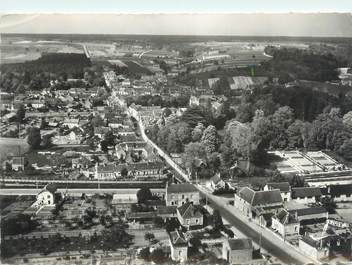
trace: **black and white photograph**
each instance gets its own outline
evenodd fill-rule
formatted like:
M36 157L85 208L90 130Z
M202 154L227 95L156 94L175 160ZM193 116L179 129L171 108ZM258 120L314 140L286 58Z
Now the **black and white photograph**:
M152 265L156 264L215 265L325 264L342 265L352 264L352 1L209 0L151 1L133 0L49 1L1 0L0 19L0 264Z

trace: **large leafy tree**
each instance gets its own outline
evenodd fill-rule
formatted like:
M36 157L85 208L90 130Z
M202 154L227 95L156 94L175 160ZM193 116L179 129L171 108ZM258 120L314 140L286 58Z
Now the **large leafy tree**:
M139 190L138 189L137 196L138 203L144 203L148 200L151 200L153 197L151 192L149 188L145 187L144 187Z
M24 121L26 111L24 106L25 105L21 104L18 109L16 113L16 117L18 122L23 122L23 119Z
M28 134L27 141L31 148L35 149L39 149L41 144L42 139L41 136L40 129L36 127L30 127L29 130Z
M201 139L201 143L202 143L207 153L210 154L214 152L218 149L219 139L215 126L211 125L209 125L204 131L203 135Z
M286 106L284 106L275 111L273 115L271 116L272 128L273 137L272 137L270 145L274 148L283 148L287 147L288 143L287 128L293 123L294 119L294 115L293 111L290 107Z
M205 127L202 123L198 123L196 127L193 130L191 134L192 136L192 140L195 142L200 141L203 135L204 129L205 131Z
M313 121L312 125L311 136L310 140L312 145L321 149L325 149L336 150L343 144L345 140L349 139L351 135L344 125L340 116L338 110L333 108L329 113L323 113L318 115L317 119Z
M207 155L207 153L204 147L201 143L197 142L191 142L185 146L185 150L182 158L185 165L190 171L191 173L195 172L196 169L199 161L206 161Z

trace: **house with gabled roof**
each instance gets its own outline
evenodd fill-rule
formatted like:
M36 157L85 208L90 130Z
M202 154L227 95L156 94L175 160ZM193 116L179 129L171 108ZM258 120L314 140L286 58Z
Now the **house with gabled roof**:
M202 226L203 224L203 215L200 211L199 207L195 206L190 202L187 202L187 203L177 208L177 216L179 221L182 226L189 228L193 226Z
M207 183L207 187L213 191L220 189L224 189L226 187L226 183L225 181L221 179L220 173L216 174L211 178L210 179Z
M271 216L275 214L283 208L283 201L280 192L278 189L266 191L255 191L248 187L244 187L235 195L234 206L239 210L246 216L250 218L255 218L259 220L260 224L264 224L266 225L271 223Z
M187 183L184 183L180 184L173 184L167 187L166 190L166 205L169 206L181 206L188 202L192 202L195 205L199 204L199 192L194 185Z
M159 217L160 217L164 220L170 220L172 218L177 218L177 206L171 206L159 205L161 206L157 206L157 210L156 210Z
M291 198L291 187L289 183L287 182L271 182L273 183L268 183L265 185L263 190L265 191L270 190L279 189L283 200L285 202L290 200Z
M222 251L222 258L228 262L230 264L246 264L251 261L252 261L253 257L253 249L252 240L248 238L237 238L235 239L230 239L226 240L223 242Z
M292 213L286 210L287 209L282 209L282 210L272 217L272 224L271 228L279 233L281 237L285 238L288 236L299 236L300 223L297 214Z
M48 184L37 194L36 199L36 200L32 206L32 207L39 208L43 207L44 206L55 206L55 193L57 192L57 188L55 184Z
M171 259L175 261L182 262L186 261L188 257L188 243L183 234L177 230L176 231L170 232L169 236L170 236L169 242L171 251Z
M322 195L321 191L319 187L300 187L298 188L292 188L291 195L292 200L295 200L296 202L308 204L310 203L314 203L318 201Z
M352 184L339 184L335 185L329 185L326 187L321 187L322 195L327 196L328 196L334 200L335 202L348 201L352 201Z

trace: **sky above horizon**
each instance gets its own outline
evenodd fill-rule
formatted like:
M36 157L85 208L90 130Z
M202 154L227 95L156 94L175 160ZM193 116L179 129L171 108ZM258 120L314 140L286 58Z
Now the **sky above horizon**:
M165 35L232 35L255 36L301 36L324 37L352 37L352 15L347 13L343 14L332 13L326 14L298 14L290 13L288 14L170 14L98 14L65 14L13 15L2 15L0 18L0 33L52 33L63 34L68 33L77 34L142 34Z
M171 12L175 13L194 12L233 12L237 13L260 12L275 13L298 12L352 12L352 0L338 0L334 1L328 0L237 0L48 0L1 0L1 13L44 13L48 12L71 13L102 13L121 13L140 12L144 13L157 12Z

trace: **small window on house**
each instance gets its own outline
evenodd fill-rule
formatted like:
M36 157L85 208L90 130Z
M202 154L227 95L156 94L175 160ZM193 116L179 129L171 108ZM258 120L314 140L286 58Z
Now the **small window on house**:
M51 204L51 202L52 201L48 200L48 204Z
M47 195L48 200L50 197L50 195Z
M186 196L182 195L182 199L184 199L184 197Z
M197 219L195 220L198 225L199 221L199 220Z

